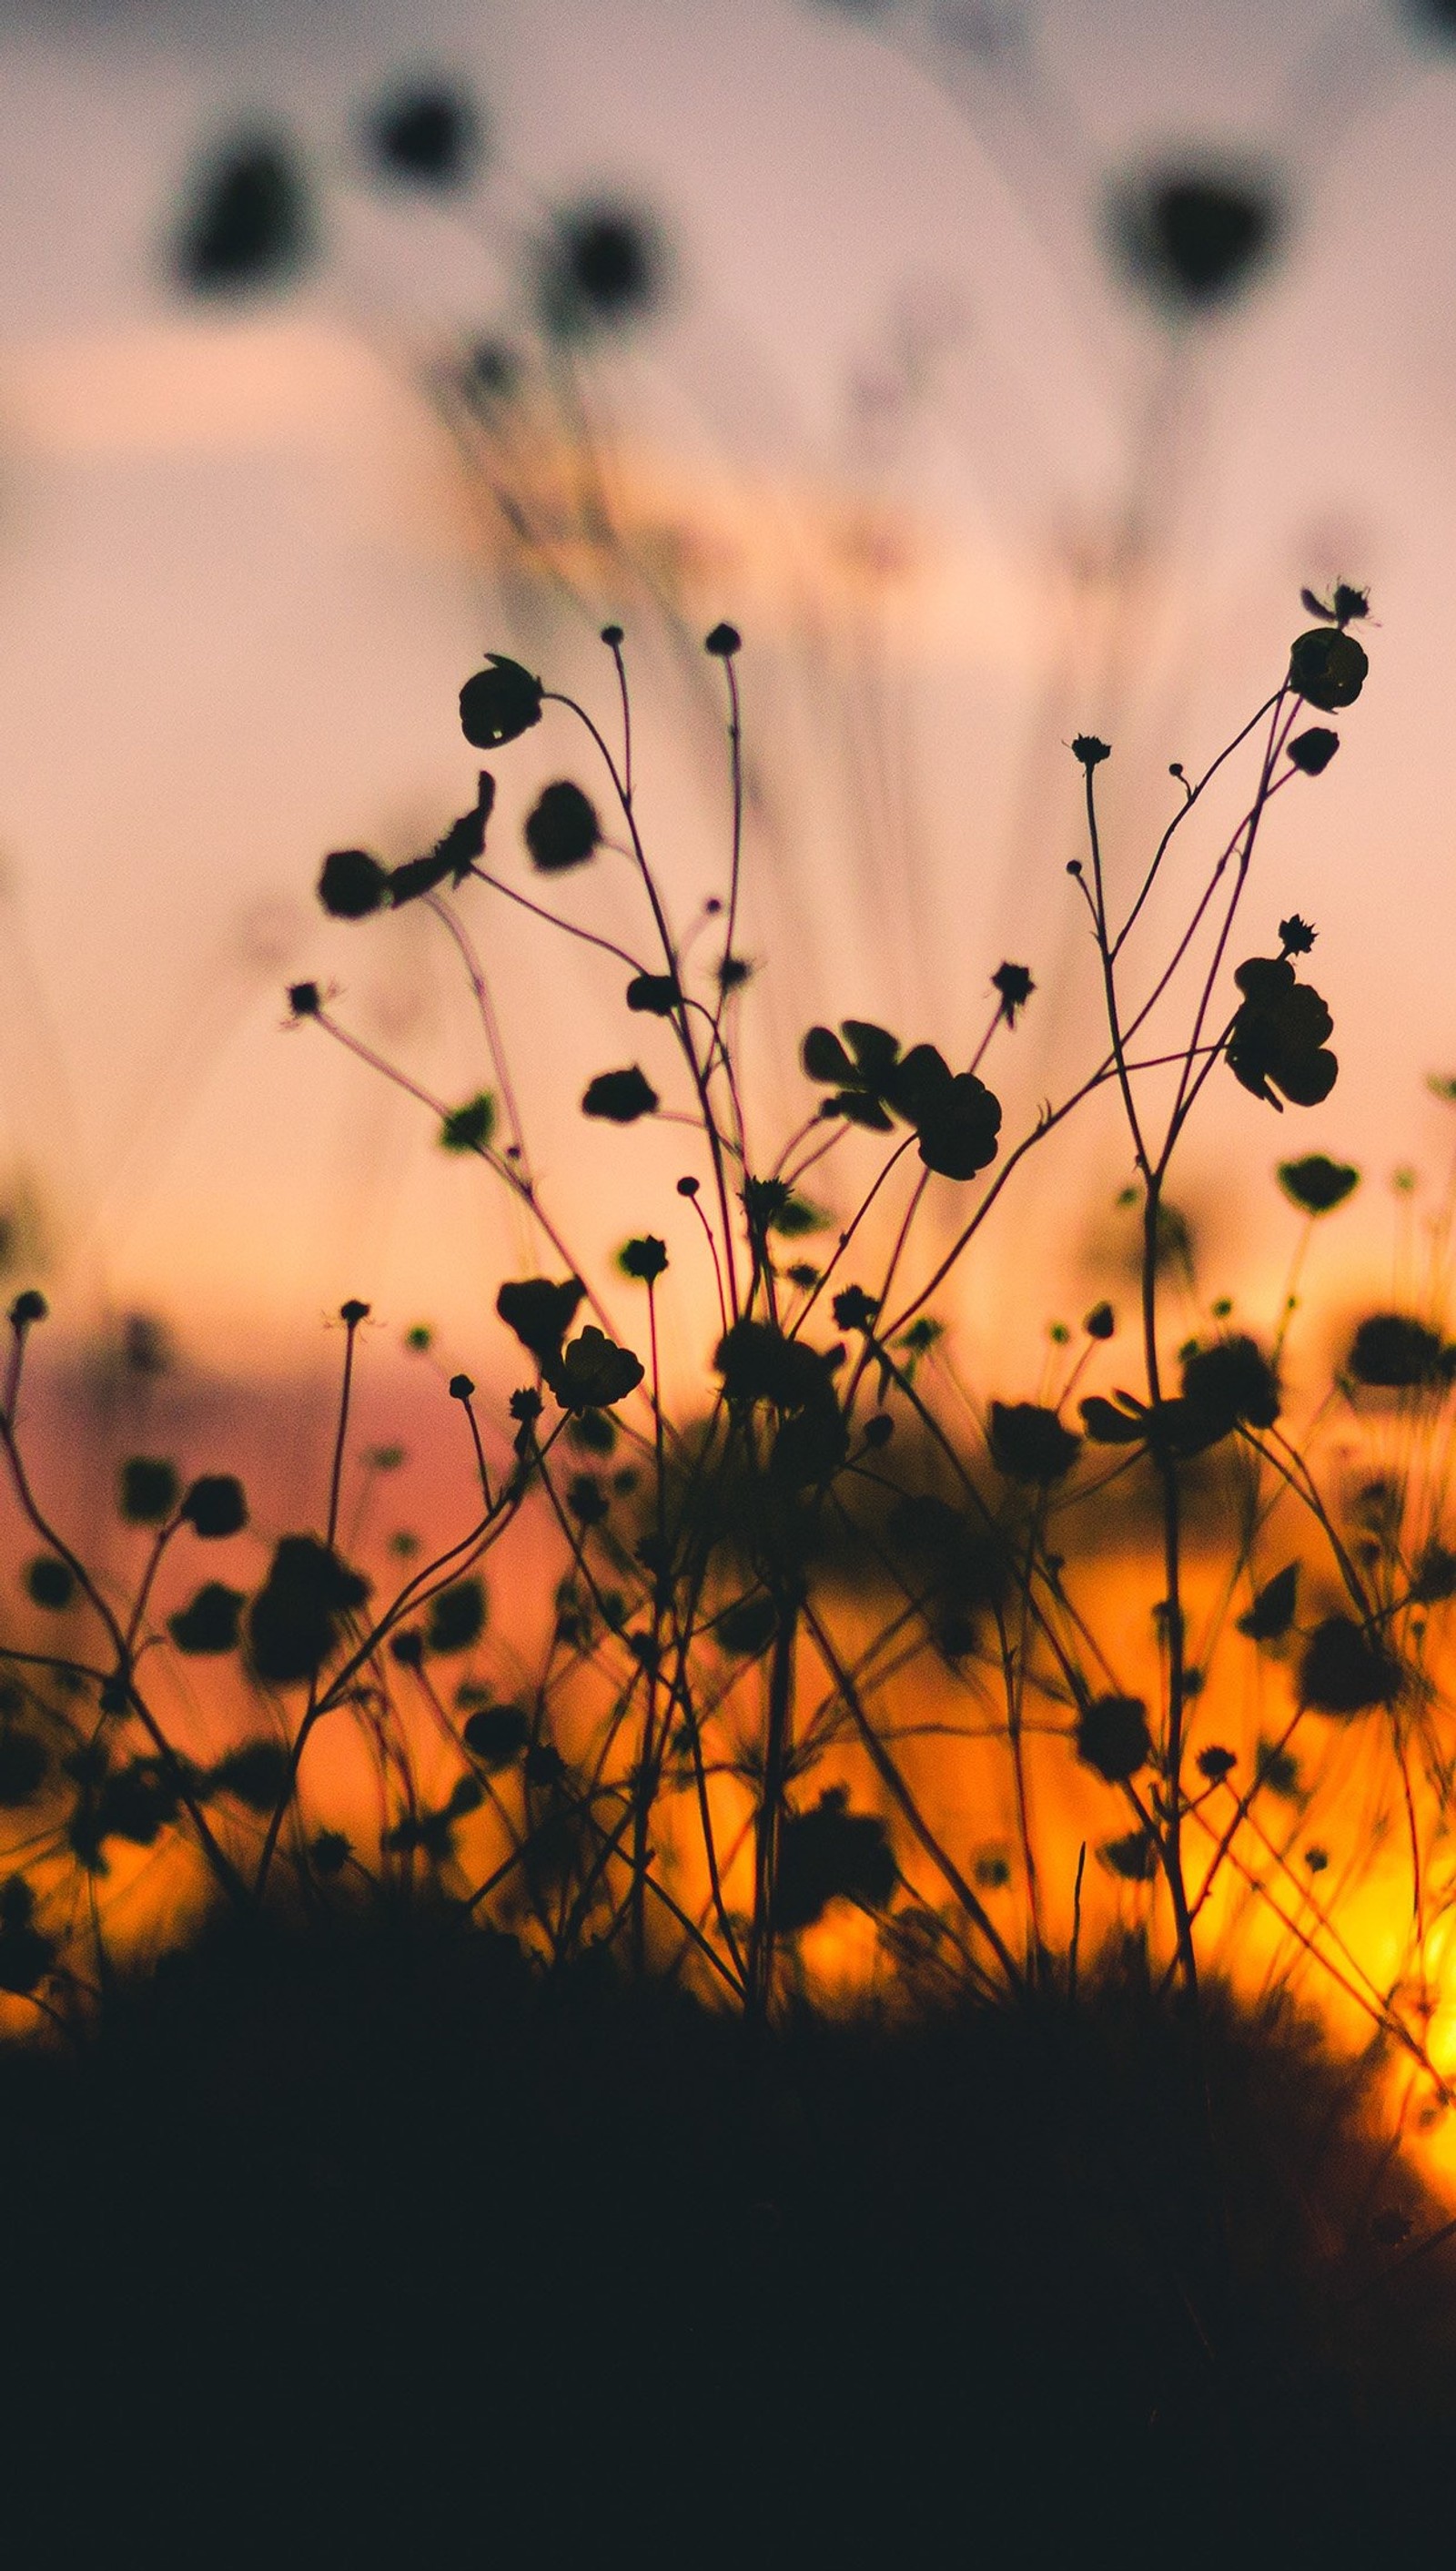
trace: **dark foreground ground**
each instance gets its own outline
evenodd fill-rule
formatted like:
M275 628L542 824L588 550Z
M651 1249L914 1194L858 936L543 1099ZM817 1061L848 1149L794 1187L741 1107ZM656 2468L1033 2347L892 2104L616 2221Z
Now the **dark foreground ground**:
M1294 2028L1250 2027L1215 2005L1205 2044L1219 2176L1214 2197L1186 2033L1127 1977L1078 2005L952 2013L896 2030L797 2023L763 2040L667 1992L628 1993L601 1972L543 1986L506 1942L420 1927L212 1942L119 1999L84 2053L0 2058L0 2548L15 2565L81 2561L552 2563L1367 2562L1456 2559L1456 2246L1409 2255L1444 2219L1362 2132L1358 2090Z

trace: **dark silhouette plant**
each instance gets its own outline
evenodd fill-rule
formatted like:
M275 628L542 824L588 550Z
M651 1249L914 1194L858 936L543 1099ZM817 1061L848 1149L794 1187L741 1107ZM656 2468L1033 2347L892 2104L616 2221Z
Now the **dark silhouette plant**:
M368 1306L344 1303L342 1383L326 1509L259 1555L239 1481L140 1453L118 1466L117 1509L135 1553L130 1599L92 1574L34 1496L20 1441L18 1398L41 1297L17 1297L0 1438L31 1546L19 1585L37 1631L6 1649L15 1688L0 1729L0 1802L96 1880L115 1846L189 1838L228 1904L251 1916L284 1884L327 1902L337 1887L447 1885L470 1919L506 1926L553 1971L593 1948L690 1977L760 2018L799 1985L808 1940L848 1901L867 1911L886 1955L899 1955L908 1917L937 1916L970 1988L986 1997L1076 1986L1087 1848L1197 2012L1201 1937L1225 1874L1251 1883L1280 1797L1301 1825L1309 1791L1298 1726L1384 1722L1409 1791L1434 1618L1456 1591L1439 1499L1386 1470L1328 1497L1286 1427L1285 1313L1268 1341L1215 1305L1191 1339L1173 1330L1170 1178L1194 1112L1216 1076L1250 1115L1317 1103L1338 1077L1328 1008L1298 970L1315 933L1297 914L1277 922L1278 951L1239 956L1261 837L1280 793L1317 790L1304 707L1338 714L1364 683L1360 592L1319 599L1264 705L1199 775L1176 767L1177 806L1145 864L1115 901L1097 796L1110 745L1077 737L1087 853L1068 869L1103 989L1102 1039L1068 1088L1011 1131L989 1073L1037 997L1032 969L1005 961L986 977L983 1032L968 1061L859 1018L805 1033L803 1116L775 1156L749 1151L734 1017L724 994L740 896L742 784L737 631L708 638L725 689L732 818L716 953L678 936L640 825L622 629L606 630L623 733L507 656L491 655L460 692L466 740L499 753L544 724L584 735L602 782L549 784L525 821L526 881L613 868L640 909L640 935L618 944L520 888L522 864L490 849L495 777L424 856L392 867L358 849L325 860L318 898L343 937L387 941L392 911L417 902L464 966L486 1039L485 1081L460 1102L436 1099L351 1033L330 985L295 983L289 1009L408 1091L454 1159L481 1163L539 1239L545 1272L499 1281L497 1360L530 1368L505 1399L449 1376L479 1498L458 1539L430 1556L401 1543L384 1583L342 1540L353 1383ZM642 1221L604 1267L571 1248L522 1136L470 913L502 899L595 950L651 1057L594 1075L580 1104L605 1129L672 1115L695 1159L655 1230ZM1055 1372L1035 1393L988 1387L973 1448L945 1409L947 1329L935 1306L1033 1153L1100 1094L1121 1107L1140 1229L1137 1354L1126 1355L1110 1300L1052 1336ZM978 1715L945 1741L999 1740L1011 1780L1015 1853L962 1862L916 1783L913 1709L932 1672ZM1415 1310L1361 1318L1339 1373L1350 1419L1438 1413L1453 1387L1444 1329ZM1079 1552L1110 1505L1150 1510L1158 1530L1157 1685L1098 1632ZM151 1684L168 1651L184 1666L233 1664L264 1717L253 1737L205 1763L184 1749ZM549 1641L530 1685L490 1604L490 1557L525 1522L552 1529L561 1557ZM334 1829L309 1783L308 1745L324 1720L356 1724L378 1765L384 1800L374 1842ZM1069 1946L1050 1895L1035 1781L1054 1749L1108 1813L1088 1822ZM1241 1653L1283 1705L1247 1762L1207 1734L1212 1678ZM1302 1245L1356 1190L1358 1171L1317 1151L1277 1164ZM702 1331L699 1399L670 1407L659 1342L664 1297L685 1325L706 1283L718 1322ZM1346 1988L1337 1934L1304 1866L1291 1912L1277 1878L1260 1894ZM1193 1646L1189 1565L1208 1548L1211 1511L1225 1530L1221 1619ZM1236 821L1198 859L1191 845L1208 789L1241 753L1252 771ZM414 1723L449 1745L455 1779L421 1790ZM1308 1545L1264 1559L1273 1511L1303 1510ZM1363 2003L1433 2073L1417 2029L1369 1989ZM1182 916L1158 938L1151 897L1182 866ZM187 1572L196 1543L240 1546L218 1578ZM665 1218L674 1203L705 1263L697 1281ZM639 1298L631 1329L613 1317L608 1284ZM859 1153L850 1204L820 1204Z

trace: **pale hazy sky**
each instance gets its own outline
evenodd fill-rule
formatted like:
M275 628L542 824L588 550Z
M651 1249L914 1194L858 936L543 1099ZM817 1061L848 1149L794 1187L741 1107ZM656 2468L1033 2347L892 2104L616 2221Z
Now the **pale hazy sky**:
M784 1056L812 1012L879 1014L964 1056L1003 953L1029 962L1043 988L1012 1082L1025 1106L1078 1054L1082 962L1064 877L1077 783L1062 744L1085 723L1116 731L1108 812L1130 878L1176 756L1194 767L1279 671L1301 579L1340 573L1373 583L1375 678L1334 771L1281 821L1250 945L1291 905L1312 913L1346 1075L1330 1104L1292 1126L1225 1095L1203 1174L1320 1145L1370 1161L1432 1160L1443 1135L1420 1076L1456 1065L1456 833L1447 786L1449 565L1456 556L1456 257L1449 226L1456 59L1413 44L1394 4L999 7L998 0L890 0L876 13L789 0L353 0L284 7L253 0L10 0L0 37L0 1156L39 1200L58 1303L79 1319L111 1301L170 1311L191 1344L277 1357L348 1291L402 1323L428 1311L484 1366L477 1316L514 1240L471 1172L440 1160L415 1115L279 1021L286 978L337 975L358 1021L454 1096L478 1085L468 1026L414 921L329 930L309 901L327 847L423 845L473 794L454 692L487 644L606 692L577 617L506 581L417 368L466 333L518 329L527 249L562 203L620 193L655 210L674 252L663 320L587 372L624 515L643 544L693 534L670 579L690 624L734 616L762 797L751 941L767 957L759 1019ZM1265 287L1181 347L1110 278L1100 223L1110 181L1181 149L1272 165L1287 196L1287 252ZM580 1148L583 1077L636 1046L574 961L554 980L511 924L487 932L554 1196L583 1203L584 1253L673 1218L674 1146L641 1132ZM202 313L171 289L164 257L187 176L217 138L259 124L290 136L316 178L322 254L294 291ZM458 210L384 200L360 171L357 114L394 75L439 67L475 87L491 133L486 171ZM644 608L645 799L681 909L713 884L722 808L709 717ZM1138 487L1157 538L1118 687L1106 676L1107 586L1088 574ZM541 776L582 765L561 731L500 757L501 846ZM1028 1213L1066 1241L1090 1219L1080 1163L1028 1191ZM794 1076L768 1074L763 1119L800 1107ZM519 469L550 464L537 415ZM876 582L863 564L890 551L909 569Z

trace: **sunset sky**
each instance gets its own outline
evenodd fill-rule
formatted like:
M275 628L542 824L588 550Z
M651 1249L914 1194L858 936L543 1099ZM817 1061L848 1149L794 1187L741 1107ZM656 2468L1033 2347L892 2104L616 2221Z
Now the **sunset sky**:
M1450 1139L1423 1076L1456 1067L1449 563L1456 558L1456 253L1449 240L1456 59L1391 0L1014 6L1014 0L11 0L0 36L0 1081L5 1185L28 1221L25 1257L75 1330L134 1306L164 1313L196 1356L233 1366L307 1362L322 1311L359 1292L395 1327L428 1316L483 1371L498 1353L493 1282L529 1252L479 1175L433 1152L428 1120L283 1018L282 985L306 973L344 986L340 1013L450 1099L484 1079L446 956L415 919L331 928L310 899L324 850L360 842L393 859L428 843L475 794L455 691L489 646L612 704L594 623L620 612L637 656L644 817L680 918L723 881L726 801L717 706L673 638L733 617L755 786L749 1058L765 1133L804 1113L793 1047L811 1015L876 1015L967 1060L1003 955L1031 966L1040 994L1003 1068L1010 1128L1086 1053L1092 984L1063 866L1078 845L1074 731L1106 729L1110 866L1128 887L1170 803L1169 761L1197 770L1280 675L1302 580L1370 583L1372 681L1335 770L1277 812L1242 951L1269 951L1288 908L1312 917L1344 1075L1327 1107L1282 1121L1221 1080L1190 1183L1226 1270L1281 1262L1292 1236L1265 1174L1300 1149L1436 1171ZM576 604L508 555L480 462L465 463L421 384L483 335L528 350L531 256L561 209L606 198L652 215L666 252L663 311L582 357L580 379L625 543L619 573L573 558ZM655 1227L693 1256L673 1187L682 1136L584 1134L575 1108L587 1075L659 1040L621 1015L619 986L481 907L477 915L552 1203L571 1206L584 1259ZM1190 162L1249 173L1282 208L1280 255L1226 313L1174 326L1109 254L1110 193L1153 168ZM190 190L210 150L253 130L290 143L313 195L317 256L287 289L189 300L169 264ZM465 82L486 122L479 175L448 201L371 183L358 120L401 77ZM1093 1153L1029 1174L1017 1250L1090 1241L1122 1171ZM518 818L545 777L591 774L561 718L497 760L499 862L525 885ZM493 457L547 493L575 470L559 411L529 393ZM622 876L581 890L583 916L641 934ZM1148 521L1138 582L1108 569L1135 500ZM1038 1323L1081 1290L1055 1275L1018 1294ZM1374 1187L1362 1239L1382 1258L1391 1218Z

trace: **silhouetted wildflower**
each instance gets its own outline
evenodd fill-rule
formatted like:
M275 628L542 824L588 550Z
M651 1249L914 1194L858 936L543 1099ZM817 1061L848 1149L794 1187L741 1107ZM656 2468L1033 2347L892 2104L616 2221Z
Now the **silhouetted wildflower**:
M385 96L364 120L365 143L378 170L394 182L445 192L460 186L472 176L481 158L484 140L479 112L471 98L458 86L440 81L403 85Z
M308 188L290 146L274 136L245 136L220 148L205 167L194 188L192 202L174 249L175 269L182 284L197 293L221 296L292 278L314 250L314 229Z
M595 806L582 789L570 780L562 779L545 787L524 823L524 836L533 865L542 873L560 873L580 866L592 857L601 843L601 825Z

